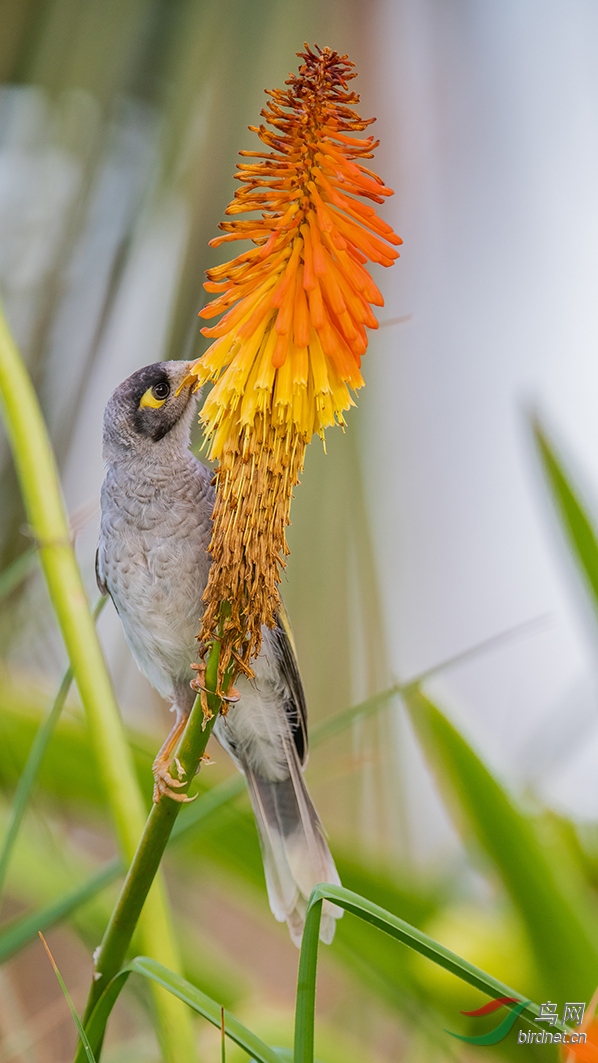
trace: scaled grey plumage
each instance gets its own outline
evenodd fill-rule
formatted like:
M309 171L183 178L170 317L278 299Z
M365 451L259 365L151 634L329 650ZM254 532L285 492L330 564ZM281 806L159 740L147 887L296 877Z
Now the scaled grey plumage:
M107 471L101 493L101 525L96 564L99 589L110 595L122 620L125 636L140 669L162 696L169 699L178 718L187 718L195 696L189 685L193 674L189 665L198 657L196 640L209 568L208 550L214 496L210 471L188 451L190 428L195 406L189 386L176 393L188 371L188 362L165 362L141 368L118 387L109 400L104 417L103 453ZM274 631L264 628L262 652L254 664L255 680L237 679L240 701L217 721L213 732L246 777L258 828L270 905L277 920L287 922L293 942L300 944L307 899L315 883L340 881L301 773L307 756L307 721L304 695L292 646L281 622ZM340 909L325 903L321 929L322 941L331 941Z

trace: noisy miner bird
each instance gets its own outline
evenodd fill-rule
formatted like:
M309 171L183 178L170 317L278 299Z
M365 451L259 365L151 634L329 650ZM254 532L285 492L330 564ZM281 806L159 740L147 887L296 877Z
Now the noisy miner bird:
M154 763L155 801L163 795L181 799L168 769L194 701L191 664L197 657L196 637L203 609L202 597L207 581L214 491L211 472L189 452L190 427L196 405L191 385L182 386L191 363L172 361L145 366L127 379L113 392L104 413L103 450L106 474L101 493L101 527L95 562L99 589L111 597L121 619L128 644L141 671L160 694L171 701L176 721ZM281 620L273 630L264 627L262 651L253 664L255 679L237 678L240 699L215 723L214 734L246 778L259 834L270 906L276 919L287 922L292 940L300 945L307 900L314 885L320 882L339 883L338 874L302 776L307 754L307 719L304 693L286 622ZM325 902L320 937L330 943L340 909Z

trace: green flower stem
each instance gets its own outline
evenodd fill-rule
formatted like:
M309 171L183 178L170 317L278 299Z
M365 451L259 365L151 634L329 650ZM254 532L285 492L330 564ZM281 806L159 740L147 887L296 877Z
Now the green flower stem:
M73 547L53 453L33 386L0 307L0 400L29 524L38 550L51 601L59 623L86 715L99 769L114 820L123 857L128 861L133 857L145 820L144 804L134 772L132 756L128 747ZM148 901L140 927L144 948L167 966L178 966L163 884L158 882ZM165 1055L169 1063L194 1059L193 1031L184 1008L161 991L155 997Z
M96 1004L110 981L120 970L124 962L127 950L181 807L183 803L164 796L152 808L136 852L96 957L94 977L85 1012L84 1022L88 1021ZM178 750L177 756L184 773L183 778L184 784L176 793L187 794L198 768L221 705L219 697L214 693L207 693L208 704L213 716L205 722L200 695L196 699ZM208 691L215 691L217 687L218 664L221 644L215 642L209 654L205 675Z

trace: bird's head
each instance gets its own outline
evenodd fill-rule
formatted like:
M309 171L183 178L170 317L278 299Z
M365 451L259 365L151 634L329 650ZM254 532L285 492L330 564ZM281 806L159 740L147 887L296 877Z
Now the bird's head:
M193 388L194 381L183 385L191 363L184 361L169 361L148 365L136 371L115 389L108 402L104 414L103 439L104 458L108 460L127 454L151 455L157 445L170 450L188 446L191 422L195 406Z

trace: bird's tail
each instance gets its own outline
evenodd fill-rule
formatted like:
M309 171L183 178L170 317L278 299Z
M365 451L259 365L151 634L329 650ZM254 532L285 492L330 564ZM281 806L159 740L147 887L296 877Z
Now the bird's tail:
M340 884L338 873L323 834L323 829L306 787L294 749L289 759L290 776L282 781L272 781L263 778L250 768L244 767L251 801L256 819L263 859L268 894L271 910L278 921L287 923L292 940L298 947L301 943L308 898L314 886L321 882ZM334 936L336 920L342 915L342 909L324 900L320 931L321 940L329 944Z

